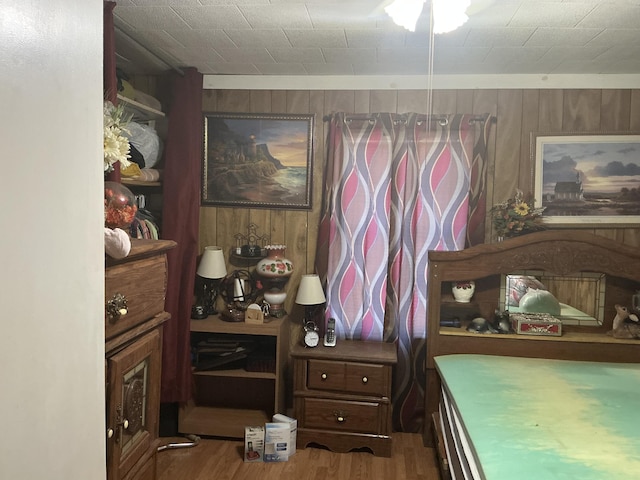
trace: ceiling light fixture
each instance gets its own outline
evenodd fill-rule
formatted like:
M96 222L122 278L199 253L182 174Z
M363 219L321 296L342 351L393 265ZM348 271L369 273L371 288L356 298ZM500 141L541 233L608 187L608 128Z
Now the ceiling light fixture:
M422 11L423 5L426 0L395 0L394 2L384 8L385 11L397 25L401 26L414 33L417 21Z
M434 32L436 34L448 33L462 26L469 18L465 13L470 4L470 0L433 0Z
M433 32L437 34L446 33L455 30L467 21L468 17L465 13L470 4L470 0L432 0L432 5L434 28ZM416 23L422 12L423 6L426 0L396 0L384 8L385 11L396 24L412 32L415 31Z

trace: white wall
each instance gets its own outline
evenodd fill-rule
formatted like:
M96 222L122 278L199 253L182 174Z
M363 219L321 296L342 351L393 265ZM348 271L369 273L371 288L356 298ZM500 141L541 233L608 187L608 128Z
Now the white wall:
M102 0L0 0L0 415L0 480L91 480L105 478L104 342L103 323L104 270L102 187Z

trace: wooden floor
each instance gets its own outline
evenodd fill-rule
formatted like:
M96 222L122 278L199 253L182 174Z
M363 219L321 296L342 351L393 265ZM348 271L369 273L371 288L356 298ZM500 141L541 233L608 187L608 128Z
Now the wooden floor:
M192 448L170 449L157 453L157 480L323 480L328 479L361 480L438 480L439 476L433 449L423 447L421 434L394 433L392 458L376 457L367 452L334 453L321 448L308 448L300 450L286 462L278 463L243 463L243 441L237 440L201 439L199 445ZM183 438L164 438L165 443L187 441Z

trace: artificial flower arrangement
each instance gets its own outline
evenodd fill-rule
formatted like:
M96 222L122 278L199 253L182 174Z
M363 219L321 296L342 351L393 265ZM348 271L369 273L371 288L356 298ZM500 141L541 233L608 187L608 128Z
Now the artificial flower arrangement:
M507 200L492 207L493 221L498 237L511 237L526 233L545 229L542 223L542 213L546 207L535 207L532 200L526 202L522 191L517 189L514 197Z
M125 113L123 106L114 106L111 101L104 101L103 113L104 121L104 172L110 172L114 169L113 165L119 161L123 169L127 167L132 163L128 160L130 157L130 146L129 139L123 134L128 132L126 128L132 117Z

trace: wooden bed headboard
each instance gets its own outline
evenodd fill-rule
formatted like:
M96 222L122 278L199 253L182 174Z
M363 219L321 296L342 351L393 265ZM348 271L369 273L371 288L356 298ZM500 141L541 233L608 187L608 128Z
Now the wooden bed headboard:
M570 230L556 229L525 235L494 244L485 244L454 252L429 251L428 308L427 312L426 401L426 425L437 408L440 387L433 360L434 356L461 353L472 353L511 356L616 362L640 362L640 341L616 339L606 335L606 331L611 329L616 304L630 305L632 295L640 290L640 250L583 230ZM571 326L563 327L563 335L559 337L533 336L512 334L480 334L467 332L464 321L460 328L440 326L440 319L448 309L476 311L488 319L499 307L501 277L509 273L536 270L559 276L570 276L585 272L601 273L606 276L603 324L597 327ZM455 304L451 295L451 281L475 280L476 287L471 306ZM433 445L431 429L425 426L425 444Z
M505 274L515 270L532 269L539 269L559 275L590 271L633 280L640 279L640 250L588 232L579 230L547 230L517 237L495 244L484 244L454 252L429 251L430 266L436 264L440 275L446 275L445 280L457 280L466 276L477 277L497 273Z

